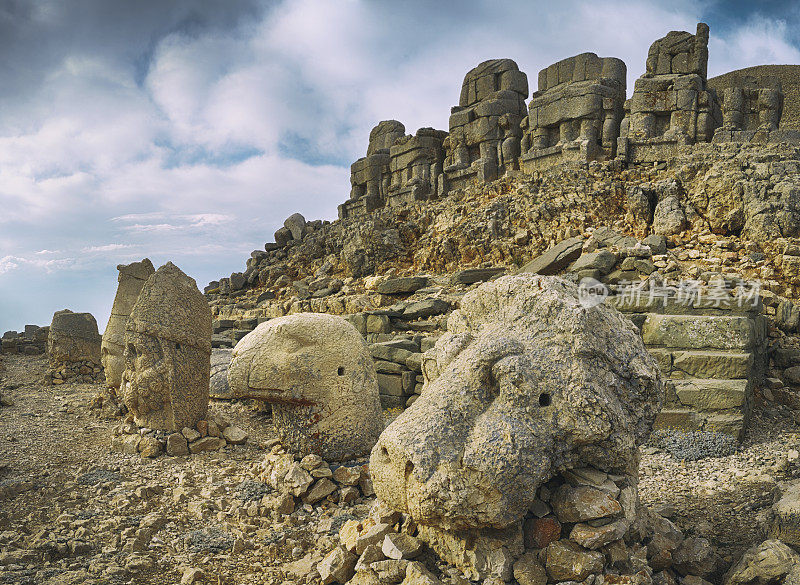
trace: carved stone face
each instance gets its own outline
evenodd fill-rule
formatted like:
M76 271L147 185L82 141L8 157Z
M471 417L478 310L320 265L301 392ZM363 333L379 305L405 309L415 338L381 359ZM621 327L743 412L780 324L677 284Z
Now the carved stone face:
M171 402L170 397L171 380L164 358L160 341L152 336L141 334L129 334L123 356L125 361L125 370L122 377L121 390L125 404L137 419L157 417L165 421L171 417L171 412L162 412L170 407Z
M605 305L586 309L579 304L576 287L557 278L523 274L487 283L464 297L460 310L453 313L448 322L448 332L425 357L426 385L420 398L385 430L372 452L370 468L377 495L395 509L409 513L417 522L450 530L478 528L503 528L522 517L534 498L537 488L560 471L587 464L610 471L625 472L637 468L637 444L645 439L661 404L663 389L658 369L629 320Z
M282 317L263 323L239 342L233 352L228 375L231 392L235 396L257 398L271 403L274 422L287 448L297 454L316 453L330 460L343 460L368 454L383 428L375 370L364 340L353 326L342 318L330 315L305 313Z

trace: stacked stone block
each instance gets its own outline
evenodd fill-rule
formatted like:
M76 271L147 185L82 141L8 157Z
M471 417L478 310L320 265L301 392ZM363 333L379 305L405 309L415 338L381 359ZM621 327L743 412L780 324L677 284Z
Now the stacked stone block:
M24 332L10 331L6 331L0 340L0 353L7 354L39 355L45 352L47 348L47 341L49 334L49 327L39 327L35 325L26 325Z
M584 53L555 63L539 72L538 90L529 104L528 116L520 122L523 129L521 167L526 172L531 172L569 161L586 161L613 158L625 101L626 81L626 65L618 58L599 58L595 53Z
M443 158L443 142L448 133L432 128L421 128L412 136L405 136L396 140L390 149L390 161L389 165L390 179L386 204L390 207L427 199L436 193L438 179L442 172Z
M440 184L440 193L464 187L474 182L484 183L494 180L506 172L517 168L521 135L520 123L527 114L525 102L528 92L527 77L512 59L496 59L484 62L468 72L462 85L459 105L452 108L449 123L449 135L444 143L445 151L444 177Z
M664 376L666 393L664 407L656 419L654 428L669 428L690 431L701 430L727 433L741 439L752 408L754 386L763 374L764 364L763 350L767 333L767 321L758 302L740 305L736 300L719 301L709 298L685 303L670 299L664 302L643 298L638 301L612 296L609 301L622 311L628 313L641 328L645 344L657 361Z
M101 340L95 319L90 313L76 313L64 308L64 310L55 312L49 331L47 346L49 362L49 368L45 378L45 383L61 384L70 379L80 382L100 381L104 379L101 361Z
M695 36L683 31L673 31L651 45L647 61L646 73L636 81L633 96L626 104L629 114L622 124L619 147L621 158L634 163L666 161L676 154L678 146L710 141L716 128L723 122L715 91L708 89L706 80L709 30L706 24L699 22Z

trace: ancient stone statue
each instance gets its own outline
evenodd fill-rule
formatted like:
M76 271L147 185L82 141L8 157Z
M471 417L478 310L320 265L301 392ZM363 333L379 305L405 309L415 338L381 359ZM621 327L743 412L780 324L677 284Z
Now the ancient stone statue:
M287 449L299 455L316 454L333 461L342 461L366 455L375 443L383 427L375 369L365 341L355 328L341 317L326 314L300 313L270 320L261 324L241 340L234 349L229 371L229 385L233 396L259 399L272 403L274 424L280 433Z
M102 370L100 359L100 348L101 340L95 318L89 313L77 313L64 309L55 313L48 334L47 347L49 362L49 369L46 381L59 385L70 378L76 378L80 381L92 381L100 378Z
M696 35L683 31L672 31L651 45L648 55L645 75L636 80L633 96L627 105L629 112L626 120L622 125L624 131L620 145L621 156L630 162L650 162L667 160L675 154L677 145L691 144L710 141L716 128L722 123L722 117L716 93L708 89L706 76L708 56L708 44L709 30L706 24L698 23Z
M538 91L534 93L529 105L528 116L522 123L525 133L522 140L522 166L525 171L530 172L569 160L584 161L613 158L625 101L626 81L626 66L620 59L599 57L593 53L584 53L555 63L539 72Z
M426 199L436 193L438 176L441 176L443 159L443 141L448 133L432 128L420 128L414 136L406 136L396 139L390 150L390 182L387 195L389 205L393 205Z
M445 155L444 170L446 185L442 186L442 191L465 186L472 181L485 182L494 180L507 171L514 170L517 164L512 155L519 149L519 124L527 112L525 102L528 92L527 77L512 59L494 59L482 63L467 73L464 79L458 106L452 107L449 122L449 136L445 143Z
M194 428L197 422L206 418L208 408L212 322L211 312L207 302L194 281L169 261L149 277L143 287L126 324L124 357L126 368L122 375L121 386L124 401L139 426L179 432L183 427Z
M125 368L124 351L124 339L126 322L145 282L154 273L154 268L150 260L146 258L141 261L125 265L118 265L118 286L110 317L102 338L101 356L106 378L107 385L111 388L119 388L122 374Z
M635 478L638 467L638 445L647 439L664 397L660 371L631 322L611 307L582 305L576 286L557 277L521 274L487 282L463 297L460 308L448 318L448 331L423 358L424 388L419 399L385 429L371 453L370 470L378 497L396 510L410 514L421 527L434 527L435 542L444 543L443 533L462 539L517 525L535 500L537 489L560 472L584 466Z

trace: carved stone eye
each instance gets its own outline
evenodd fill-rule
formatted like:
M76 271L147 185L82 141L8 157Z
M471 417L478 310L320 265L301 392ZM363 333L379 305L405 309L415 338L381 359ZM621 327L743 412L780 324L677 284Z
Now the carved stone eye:
M551 403L551 395L548 393L541 393L538 400L540 406L545 407L549 406Z

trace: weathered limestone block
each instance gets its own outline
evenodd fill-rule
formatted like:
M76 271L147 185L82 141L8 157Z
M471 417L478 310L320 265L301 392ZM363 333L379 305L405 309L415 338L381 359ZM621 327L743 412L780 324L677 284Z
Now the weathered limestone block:
M790 141L797 142L800 136L797 132L785 131L777 132L783 112L784 96L780 80L776 77L764 76L760 77L750 76L742 76L736 83L724 88L719 95L723 116L723 125L715 131L713 142L767 142Z
M106 378L107 385L111 388L119 389L122 374L125 368L124 351L124 339L127 320L145 282L155 271L151 261L146 258L141 261L125 265L118 265L118 286L108 323L102 336L101 356Z
M769 532L769 536L795 547L800 546L800 481L795 480L790 483L782 490L780 499L772 506L773 516L773 520Z
M722 582L726 585L765 585L769 583L783 582L782 579L800 563L800 556L788 546L779 540L767 540L762 543L752 547L745 552L737 563L725 574Z
M206 418L208 408L212 323L212 315L207 302L194 281L169 261L149 277L141 291L126 325L124 358L127 367L122 375L121 386L124 401L139 426L180 432L184 427L194 428L197 422Z
M584 53L556 63L539 72L539 87L529 105L528 116L522 121L523 135L521 146L523 170L530 172L570 160L583 161L610 158L614 156L625 99L626 83L626 66L621 60L614 58L601 58L593 53Z
M729 349L743 350L751 348L757 339L755 323L745 316L713 316L649 314L643 325L642 334L647 345L693 350L710 349L724 350Z
M231 398L230 388L228 382L228 370L231 359L232 349L213 349L211 356L211 367L210 374L209 397L217 399L227 399Z
M521 135L520 122L527 113L525 102L528 91L527 76L519 70L516 63L509 59L494 59L482 63L467 73L463 82L459 105L452 108L449 123L449 135L445 140L444 180L440 188L440 194L454 188L461 188L473 181L484 182L492 181L507 171L517 170Z
M340 461L363 456L369 452L383 428L375 368L365 341L355 328L343 318L326 314L300 313L265 321L240 341L234 349L228 375L232 396L260 399L272 403L274 422L282 437L285 447L296 454L305 455L313 453L332 461Z
M715 91L707 89L706 78L709 28L706 24L699 22L695 36L683 31L673 31L652 44L648 55L646 73L636 81L632 98L626 104L627 116L621 125L621 137L618 150L621 157L630 162L650 162L668 159L676 154L679 145L710 141L716 128L722 123L722 115Z
M579 303L577 286L556 277L521 274L491 281L466 294L448 320L448 331L426 355L422 366L427 386L421 396L384 431L371 453L370 468L376 495L394 509L409 514L419 524L423 540L426 530L460 539L467 550L469 541L457 536L462 533L481 539L489 531L517 527L537 497L537 489L561 470L590 466L600 470L635 477L638 466L638 446L648 436L664 392L660 374L631 321L606 304L587 309ZM433 545L440 555L456 549L437 535ZM619 508L610 507L603 513L618 514Z
M47 343L47 348L49 363L48 380L60 385L66 379L78 376L85 376L89 379L97 379L101 377L101 338L99 334L95 318L89 313L76 313L66 309L55 312L50 326Z

